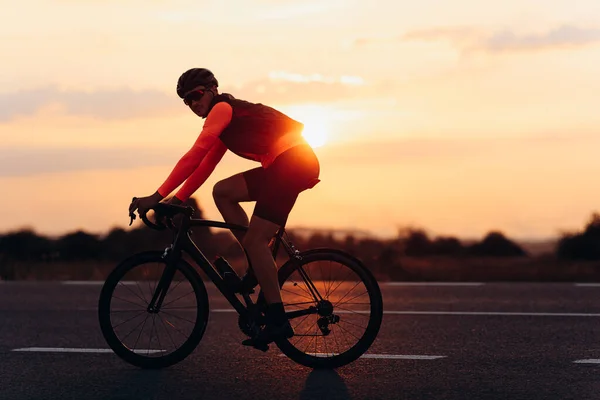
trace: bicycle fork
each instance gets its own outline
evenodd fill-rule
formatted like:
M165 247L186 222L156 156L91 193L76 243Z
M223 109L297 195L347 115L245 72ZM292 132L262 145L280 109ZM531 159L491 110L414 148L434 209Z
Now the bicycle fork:
M148 305L147 310L150 313L158 313L161 308L176 271L176 264L178 260L172 254L172 246L168 246L165 250L162 257L166 262L166 266L153 294L152 298Z

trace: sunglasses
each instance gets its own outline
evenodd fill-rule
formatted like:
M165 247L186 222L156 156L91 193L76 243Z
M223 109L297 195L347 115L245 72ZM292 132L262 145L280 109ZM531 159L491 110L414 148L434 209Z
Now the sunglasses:
M198 89L186 95L183 100L185 104L189 106L193 101L199 101L203 96L206 90L202 89Z

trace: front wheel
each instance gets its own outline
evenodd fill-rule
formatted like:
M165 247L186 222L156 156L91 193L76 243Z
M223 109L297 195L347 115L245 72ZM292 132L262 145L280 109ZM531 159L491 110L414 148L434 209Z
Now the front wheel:
M152 251L138 254L127 259L117 266L107 278L101 291L98 309L99 322L104 337L111 349L121 358L131 364L143 368L163 368L181 361L193 351L201 340L208 322L209 306L206 289L197 272L186 262L181 260L174 266L167 266L161 252ZM164 292L163 303L156 307L152 301L157 291L158 283L165 272L169 273L170 267L175 269L171 270L172 278L168 287Z
M289 339L276 341L277 345L284 354L297 363L312 368L335 368L351 363L365 353L377 337L382 322L383 312L383 304L381 292L377 281L364 264L354 257L344 252L333 249L316 249L299 254L301 259L291 259L283 265L279 271L279 280L284 307L294 330L294 336Z

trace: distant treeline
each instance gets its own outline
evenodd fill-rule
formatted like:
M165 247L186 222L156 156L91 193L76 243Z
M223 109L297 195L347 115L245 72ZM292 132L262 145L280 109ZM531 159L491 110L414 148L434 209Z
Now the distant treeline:
M480 240L472 243L465 243L457 238L443 236L431 237L422 229L409 229L399 232L395 239L358 238L352 235L341 236L331 233L296 234L291 228L287 235L300 250L318 247L332 247L346 250L368 263L375 272L386 273L391 269L399 268L401 257L418 257L439 256L467 258L472 257L522 257L532 257L522 247L498 231L491 231ZM0 279L12 279L3 272L10 264L91 261L112 263L117 262L137 252L153 249L164 249L173 239L171 231L155 231L136 221L139 227L129 230L114 228L105 235L93 235L80 230L55 238L39 235L32 230L24 229L0 235ZM594 214L581 232L563 234L553 251L555 259L572 260L600 260L600 214ZM218 255L235 258L243 254L237 242L229 231L223 230L212 231L208 228L193 228L192 237L200 249L210 259ZM195 218L203 218L203 212L193 197L185 204L195 208Z

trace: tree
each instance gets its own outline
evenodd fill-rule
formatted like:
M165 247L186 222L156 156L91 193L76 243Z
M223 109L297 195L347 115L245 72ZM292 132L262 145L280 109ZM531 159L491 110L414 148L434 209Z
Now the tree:
M556 252L557 257L561 259L582 260L600 260L600 214L594 212L590 219L582 232L578 233L571 233L563 234L557 243Z
M0 254L3 255L3 258L15 260L39 260L44 259L46 255L52 253L52 241L47 238L39 236L31 229L26 229L16 232L12 232L0 237Z
M473 255L482 256L505 257L513 257L526 256L527 254L519 245L508 239L500 232L496 231L492 231L486 235L482 241L471 246L468 250L469 254Z

